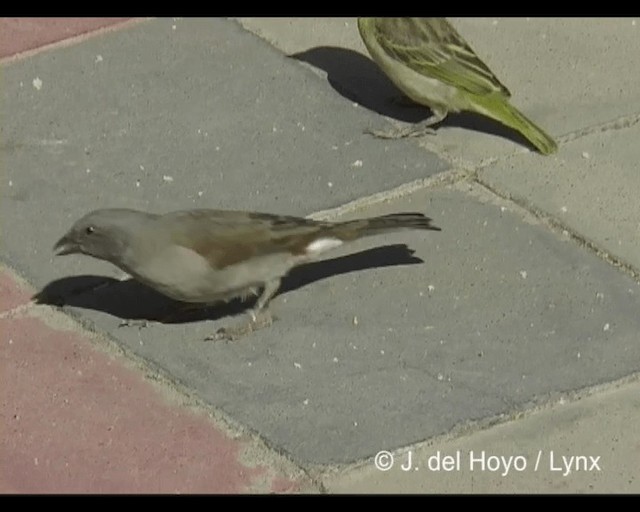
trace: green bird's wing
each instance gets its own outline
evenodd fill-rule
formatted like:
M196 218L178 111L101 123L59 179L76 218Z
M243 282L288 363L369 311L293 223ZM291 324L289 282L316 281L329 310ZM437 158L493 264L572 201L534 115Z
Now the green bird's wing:
M373 26L376 39L385 52L391 57L402 62L413 70L423 75L437 79L447 84L477 95L484 95L498 93L508 98L511 96L510 92L497 78L445 18L377 18Z

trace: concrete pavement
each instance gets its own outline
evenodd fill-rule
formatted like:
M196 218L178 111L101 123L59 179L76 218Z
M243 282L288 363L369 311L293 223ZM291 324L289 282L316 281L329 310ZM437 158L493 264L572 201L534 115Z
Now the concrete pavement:
M453 19L454 24L513 93L513 102L560 141L559 153L548 158L529 152L516 135L472 115L450 116L432 137L388 142L363 134L364 128L424 118L429 111L393 105L394 89L365 54L353 19L257 19L105 20L97 33L95 20L49 31L47 24L21 45L2 42L2 219L1 274L2 448L0 490L13 492L637 492L640 449L635 426L640 416L640 289L638 285L640 216L637 192L637 70L627 64L637 54L639 29L633 19ZM349 218L401 211L425 211L443 230L439 233L400 233L354 243L331 258L293 272L272 306L279 319L273 326L232 344L201 342L202 338L228 321L241 307L213 310L210 315L140 329L118 327L123 318L151 319L167 302L104 263L82 257L53 258L50 247L71 222L91 208L121 205L160 212L189 207L239 208L330 218ZM25 26L25 21L1 20L6 26ZM28 300L39 291L40 305Z

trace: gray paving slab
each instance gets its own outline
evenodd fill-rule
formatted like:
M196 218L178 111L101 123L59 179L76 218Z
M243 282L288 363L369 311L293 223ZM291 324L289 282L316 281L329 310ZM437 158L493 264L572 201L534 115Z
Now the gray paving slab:
M640 176L637 165L640 160L640 125L636 124L607 132L589 135L575 141L556 157L553 166L541 166L534 160L518 158L505 160L482 170L479 175L481 180L500 193L532 208L543 212L616 259L639 271L640 267L640 202L637 195L640 190Z
M189 321L169 325L151 324L147 329L117 328L122 309L130 315L146 301L125 282L75 297L75 312L158 366L212 404L264 436L268 442L303 464L345 464L371 456L381 449L394 449L445 433L458 426L492 419L540 404L559 394L619 378L639 370L640 288L637 283L567 237L553 232L476 187L457 186L453 189L423 191L406 198L358 211L357 216L419 210L431 214L443 232L403 233L357 242L347 252L357 254L313 265L296 274L272 306L279 319L273 326L232 344L203 342L201 338L233 320L213 310L210 321Z
M640 493L640 482L638 478L638 459L640 455L636 426L640 408L640 383L636 381L613 389L602 389L593 395L572 403L559 403L545 410L473 434L416 446L391 454L393 459L381 457L381 471L372 461L340 473L329 475L324 479L324 486L332 493Z
M79 257L52 260L50 247L74 219L93 207L120 205L162 211L199 205L304 214L444 171L449 166L411 140L382 142L362 134L362 128L380 122L389 88L365 58L344 51L348 40L358 42L357 29L341 20L304 20L292 30L261 34L288 54L322 45L334 48L305 55L316 70L289 58L228 20L152 20L130 29L3 67L1 143L4 170L0 191L3 239L0 257L53 295L66 295L68 311L93 328L107 331L113 338L305 465L349 463L449 432L455 427L505 418L565 393L624 377L640 368L638 283L587 248L478 186L464 184L420 192L348 215L372 215L408 209L427 212L444 230L440 233L404 233L358 242L329 262L313 264L293 274L272 306L279 319L272 327L231 344L200 341L243 309L237 303L179 322L142 328L118 328L121 318L151 318L172 305L131 281L115 282L112 266ZM515 103L555 134L582 130L616 117L632 119L628 106L637 104L635 68L628 66L637 40L633 20L462 20L453 21L514 93ZM527 205L554 213L558 205L572 228L635 265L633 179L633 131L599 133L594 149L586 136L549 159L533 155L511 157L480 176L496 189L520 196ZM452 159L479 160L518 153L511 142L452 124L420 142ZM607 171L612 172L601 197L575 186L576 180L587 180L593 189L603 185ZM326 80L316 69L337 62ZM616 179L621 183L619 209L608 209L616 200ZM580 202L595 198L601 209L589 209ZM593 173L584 175L580 161L592 162ZM514 44L496 44L496 34ZM364 102L354 107L354 90ZM574 184L559 175L561 165ZM594 214L605 219L590 226ZM605 239L609 227L617 238Z
M446 170L447 164L408 141L392 145L376 142L362 132L375 116L340 96L314 74L230 20L218 19L149 20L128 29L90 39L82 44L45 53L3 67L1 144L3 167L0 208L3 225L3 257L40 286L57 274L100 271L115 276L109 266L91 262L57 261L52 269L51 246L73 221L92 208L124 206L163 212L186 207L236 208L302 214L342 204L355 198Z
M512 103L554 136L565 135L615 119L639 113L635 107L640 101L638 66L628 65L637 61L640 19L624 18L457 18L448 18L478 54L512 93ZM288 54L302 54L302 59L323 72L342 94L360 100L363 106L395 120L415 120L416 112L395 106L388 99L393 96L393 88L368 59L368 55L359 37L355 18L240 18L242 24ZM514 135L481 118L466 116L452 116L439 127L437 136L423 138L422 143L453 158L472 162L523 151L520 139L509 140ZM540 156L541 166L550 165ZM421 116L427 118L427 110Z

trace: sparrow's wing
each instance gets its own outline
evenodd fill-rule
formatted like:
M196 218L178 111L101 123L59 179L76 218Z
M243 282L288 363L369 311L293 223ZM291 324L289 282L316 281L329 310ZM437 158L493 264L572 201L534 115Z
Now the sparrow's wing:
M295 217L250 212L209 210L203 209L171 213L162 217L162 222L169 226L173 242L196 252L207 259L212 266L219 269L256 257L276 253L303 254L307 246L315 239L319 237L326 223Z
M508 98L510 93L452 26L443 18L376 18L374 26L376 40L389 56L403 63L414 71L431 78L435 78L447 84L478 95L498 93Z

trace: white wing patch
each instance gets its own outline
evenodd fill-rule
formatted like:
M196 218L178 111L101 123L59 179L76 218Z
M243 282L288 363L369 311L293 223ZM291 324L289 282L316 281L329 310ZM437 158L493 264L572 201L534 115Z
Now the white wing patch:
M310 243L306 248L307 254L313 255L321 253L326 251L332 249L336 248L343 244L343 241L336 238L320 238Z

